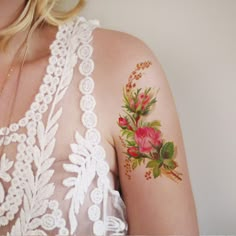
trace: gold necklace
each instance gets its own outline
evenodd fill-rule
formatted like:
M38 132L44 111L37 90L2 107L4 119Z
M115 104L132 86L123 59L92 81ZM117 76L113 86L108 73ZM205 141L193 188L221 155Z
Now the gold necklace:
M11 77L12 72L14 71L14 67L13 63L15 58L16 58L20 51L21 47L25 45L26 40L24 40L22 44L18 49L15 54L9 68L7 72L7 76L6 74L5 78L3 82L3 85L0 90L0 98L2 94L7 82ZM24 58L27 51L28 45L26 45L26 49L23 57Z
M21 64L20 62L20 67L18 72L17 75L17 88L19 84L20 77L24 63L26 59L26 56L28 52L29 48L29 43L30 27L27 33L25 39L16 52L10 66L6 77L7 77L4 81L5 84L5 81L10 79L10 76L13 71L13 67L15 66L12 66L15 58L16 58L22 48L22 46L26 46L26 48L23 57ZM11 114L14 108L15 103L16 93L14 93L13 96L14 96L13 101L14 101L10 108L11 112ZM0 150L0 158L1 158L4 152L4 144L2 150ZM5 86L4 84L2 89L1 87L0 96L1 99L2 92ZM7 135L4 134L3 137L3 143L4 143L7 136ZM10 117L12 116L10 116L8 122L9 125Z
M18 85L21 73L26 57L28 50L28 43L26 43L26 49L24 53L22 63L21 63L19 71L17 75L17 85ZM7 78L9 81L10 73L11 72L13 71L13 66L12 65L8 71ZM3 145L3 149L0 152L0 158L1 158L4 152L4 145ZM3 138L3 144L4 142L6 138L6 135L4 133ZM11 107L11 112L12 110L12 109L14 106L13 104ZM25 43L23 41L23 44L21 46ZM0 92L0 96L1 98L1 94ZM20 47L18 50L19 52ZM2 88L1 93L3 90ZM12 63L11 66L13 63L12 61ZM14 96L16 95L15 93ZM17 56L17 53L16 54ZM4 86L3 87L4 89ZM15 100L15 97L14 98Z
M12 71L13 73L13 67L13 66L9 68L11 69L8 69L7 75L3 82L3 85L0 91L0 96L1 96L5 86L7 82L10 78L11 76Z

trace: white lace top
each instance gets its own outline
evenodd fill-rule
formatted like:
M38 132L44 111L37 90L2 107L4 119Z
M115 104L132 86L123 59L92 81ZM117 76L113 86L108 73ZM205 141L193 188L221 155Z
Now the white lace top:
M95 84L92 75L94 68L94 62L92 58L93 49L92 45L93 31L100 24L94 20L89 21L82 17L77 16L71 21L60 26L55 39L50 47L51 53L44 77L41 86L30 107L23 118L7 127L0 128L0 146L14 146L15 153L4 151L0 161L0 235L25 235L107 235L127 235L126 209L118 191L114 187L114 177L111 173L106 157L106 153L101 143L101 135L97 127L97 116L94 111L96 103L93 93ZM71 123L65 123L62 116L70 111L70 104L66 104L65 97L71 95L68 90L72 89L72 83L75 71L83 77L79 82L81 117L83 127L76 126L78 120L71 116Z

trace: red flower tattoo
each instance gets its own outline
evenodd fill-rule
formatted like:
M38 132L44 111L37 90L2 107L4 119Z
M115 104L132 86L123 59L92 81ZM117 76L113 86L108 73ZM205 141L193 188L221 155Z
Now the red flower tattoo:
M135 132L135 140L139 148L139 151L143 153L148 153L150 152L158 146L160 146L162 142L161 136L161 132L158 130L153 129L155 128L149 127L140 127L142 128L138 128Z
M127 150L128 154L133 157L138 157L139 156L138 152L138 148L136 147L129 147Z
M175 170L178 166L175 160L175 147L173 142L165 142L162 137L163 135L160 129L161 125L160 121L156 120L149 122L145 122L144 119L151 111L151 110L157 101L155 97L158 91L155 92L153 88L149 88L144 90L140 88L136 89L136 81L143 77L143 71L151 66L151 61L137 64L135 69L131 74L123 92L123 99L124 101L123 110L126 115L120 116L117 123L121 129L121 134L120 139L123 146L126 150L125 154L126 158L124 167L126 168L126 174L130 180L131 176L131 171L144 164L148 170L145 173L145 178L148 180L152 178L156 178L162 174L177 182L182 181L181 174Z
M123 129L124 128L128 126L128 122L125 118L121 117L119 119L119 127L120 125Z

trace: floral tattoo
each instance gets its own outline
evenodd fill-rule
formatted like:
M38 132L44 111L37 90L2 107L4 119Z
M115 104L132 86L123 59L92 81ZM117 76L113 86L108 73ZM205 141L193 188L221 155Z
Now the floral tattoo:
M144 164L146 168L145 177L148 180L152 178L156 178L162 174L174 181L178 182L182 180L181 175L183 175L175 170L178 166L175 160L175 148L173 142L166 142L162 137L162 133L160 129L161 125L160 120L156 120L149 122L143 120L151 111L151 110L157 101L155 96L159 90L155 92L153 88L145 88L147 89L136 88L136 81L142 77L144 70L151 66L151 61L141 63L137 64L135 69L131 74L126 85L123 90L123 100L124 104L122 107L125 114L126 115L120 116L117 123L121 129L121 134L120 139L126 150L124 153L126 157L125 164L126 174L130 180L131 176L131 171Z

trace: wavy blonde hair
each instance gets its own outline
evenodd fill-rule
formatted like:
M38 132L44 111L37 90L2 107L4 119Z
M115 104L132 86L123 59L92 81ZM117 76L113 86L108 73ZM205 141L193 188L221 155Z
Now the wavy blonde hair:
M55 26L58 26L66 21L70 20L74 16L79 12L84 5L85 1L83 0L79 0L77 4L73 8L68 11L60 10L59 6L63 0L25 0L23 11L21 13L7 28L0 30L0 50L5 50L7 47L10 41L17 32L23 31L28 29L30 33L27 35L31 35L36 28L40 25L44 23Z

